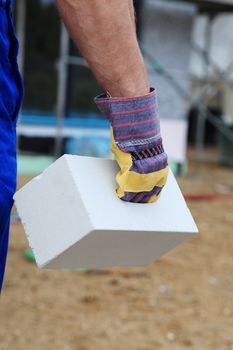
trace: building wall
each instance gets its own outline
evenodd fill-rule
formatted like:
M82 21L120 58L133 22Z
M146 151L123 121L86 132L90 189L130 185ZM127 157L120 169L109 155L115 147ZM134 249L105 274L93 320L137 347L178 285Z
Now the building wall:
M145 5L143 19L143 36L142 41L146 48L165 68L171 74L184 90L191 93L191 86L189 77L190 73L191 42L194 19L196 8L192 5L181 2L153 0L146 0ZM149 64L147 64L150 75L151 84L158 88L159 104L160 113L162 118L177 119L185 119L187 114L188 105L178 91L173 86L171 82L166 80L163 76L153 72Z
M211 30L209 43L210 49L209 48L210 57L220 70L227 71L226 75L227 79L232 79L232 84L230 85L226 83L219 84L220 91L219 98L214 101L211 101L211 103L217 102L218 106L222 110L223 118L227 124L232 125L233 123L233 50L233 14L222 14L213 19L210 25ZM206 16L198 16L194 22L193 41L202 48L206 48L205 32L208 24L208 20ZM199 55L194 53L191 60L191 71L194 76L198 78L204 78L207 72L211 77L215 77L213 69L206 69L206 66L201 59Z

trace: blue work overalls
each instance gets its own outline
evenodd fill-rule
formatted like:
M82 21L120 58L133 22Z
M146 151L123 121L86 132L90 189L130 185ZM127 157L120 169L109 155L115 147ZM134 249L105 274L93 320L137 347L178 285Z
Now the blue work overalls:
M17 63L18 45L13 26L11 15L11 0L0 0L0 290L1 292L7 254L8 245L10 214L13 203L13 197L16 187L16 124L18 113L20 108L23 95L23 86Z

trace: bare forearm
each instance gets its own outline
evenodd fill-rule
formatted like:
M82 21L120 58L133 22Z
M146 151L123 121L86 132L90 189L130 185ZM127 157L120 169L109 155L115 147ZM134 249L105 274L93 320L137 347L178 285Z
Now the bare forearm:
M58 7L66 25L73 39L79 48L97 79L103 88L108 91L113 96L133 96L147 93L149 90L149 84L142 57L139 49L135 32L134 16L132 0L57 0Z

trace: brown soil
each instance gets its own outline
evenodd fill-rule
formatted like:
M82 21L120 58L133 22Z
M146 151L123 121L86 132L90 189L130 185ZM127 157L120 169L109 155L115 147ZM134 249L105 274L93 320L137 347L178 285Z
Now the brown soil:
M20 224L12 224L9 256L4 289L0 304L0 350L158 350L181 350L185 349L208 350L233 350L233 247L232 243L233 229L233 200L218 200L212 201L188 202L200 230L200 236L183 244L151 266L146 269L115 269L103 272L52 271L40 270L32 263L28 262L23 256L27 243ZM217 166L210 162L201 168L201 177L195 179L191 176L179 178L179 182L184 193L197 193L225 191L233 191L233 170ZM29 178L19 178L20 186Z

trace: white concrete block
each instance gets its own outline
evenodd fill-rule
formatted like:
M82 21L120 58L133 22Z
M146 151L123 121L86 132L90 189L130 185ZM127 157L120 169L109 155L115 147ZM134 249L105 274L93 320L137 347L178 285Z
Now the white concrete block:
M36 259L38 266L44 268L103 268L115 266L143 266L154 261L183 241L195 235L198 231L174 177L170 169L168 181L158 201L152 204L137 204L125 202L118 199L115 193L115 176L119 168L114 160L110 160L68 155L64 155L44 171L41 175L37 176L15 194L15 203L25 229L26 234Z

